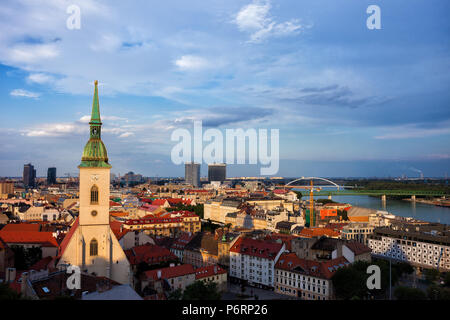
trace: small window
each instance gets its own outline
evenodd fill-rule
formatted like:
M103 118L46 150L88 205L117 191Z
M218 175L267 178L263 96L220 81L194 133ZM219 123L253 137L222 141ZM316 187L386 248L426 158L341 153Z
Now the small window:
M90 256L97 256L98 254L98 243L96 239L92 239L90 243Z
M95 184L93 187L92 185L91 192L91 204L98 204L98 188Z

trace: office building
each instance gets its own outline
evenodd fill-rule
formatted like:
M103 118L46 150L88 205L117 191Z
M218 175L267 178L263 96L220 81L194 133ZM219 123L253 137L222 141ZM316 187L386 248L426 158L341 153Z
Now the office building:
M201 164L192 162L190 163L185 163L185 182L195 187L199 187L200 185L200 165Z
M210 183L216 181L218 181L222 183L226 180L226 164L209 164L208 167L208 180Z
M25 188L35 187L36 170L35 170L33 165L30 163L24 165L23 176L23 181Z
M52 168L48 168L47 177L47 184L49 185L56 184L56 168L54 167L50 167Z

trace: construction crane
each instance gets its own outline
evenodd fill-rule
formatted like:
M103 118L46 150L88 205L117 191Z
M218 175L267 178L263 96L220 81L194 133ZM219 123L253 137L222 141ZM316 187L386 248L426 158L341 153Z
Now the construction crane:
M314 215L314 199L313 195L314 191L319 191L323 188L317 187L316 189L313 184L313 180L311 178L310 183L310 207L309 211L310 219L310 227L311 227L315 226Z

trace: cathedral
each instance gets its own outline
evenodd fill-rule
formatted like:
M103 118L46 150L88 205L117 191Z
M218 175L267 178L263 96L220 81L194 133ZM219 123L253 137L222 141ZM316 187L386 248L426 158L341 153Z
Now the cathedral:
M107 150L101 138L101 128L102 124L100 116L98 93L98 81L95 81L95 86L90 124L90 138L84 148L81 163L78 167L80 171L79 176L79 215L61 244L59 254L58 266L68 265L78 265L83 273L106 277L122 284L131 284L132 275L130 265L123 250L110 227L109 203L110 199L110 172L111 166L108 161Z

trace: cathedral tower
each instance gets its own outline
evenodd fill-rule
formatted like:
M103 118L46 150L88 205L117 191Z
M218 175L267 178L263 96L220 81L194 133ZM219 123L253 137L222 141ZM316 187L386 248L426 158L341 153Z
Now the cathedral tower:
M70 264L79 266L82 272L99 276L104 276L120 283L129 283L131 278L130 265L120 245L110 227L109 203L110 199L110 172L111 166L108 161L107 150L101 138L101 128L102 124L100 116L98 93L98 82L95 80L95 86L90 124L90 137L84 148L79 169L79 215L60 247L60 260L58 264Z

